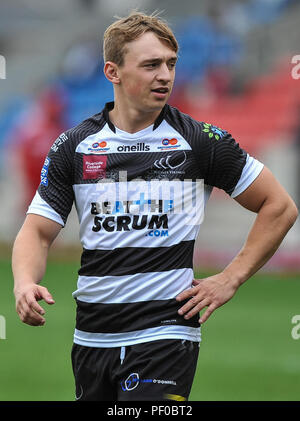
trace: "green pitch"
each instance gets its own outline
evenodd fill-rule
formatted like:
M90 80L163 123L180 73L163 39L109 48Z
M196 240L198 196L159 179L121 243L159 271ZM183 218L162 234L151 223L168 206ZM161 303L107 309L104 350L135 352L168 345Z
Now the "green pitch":
M292 338L291 333L293 326L291 320L293 316L300 313L299 301L300 293L299 275L265 274L261 273L244 284L230 302L215 311L202 328L202 340L197 372L190 397L191 401L212 400L300 400L300 339L296 340ZM71 294L76 288L77 263L50 262L43 283L52 294L56 302L53 306L42 304L46 311L46 324L42 327L30 327L20 322L15 311L12 278L9 260L1 260L0 265L1 291L0 296L0 313L5 319L5 331L6 339L0 339L0 400L24 400L74 400L74 388L70 357L75 319L75 304Z

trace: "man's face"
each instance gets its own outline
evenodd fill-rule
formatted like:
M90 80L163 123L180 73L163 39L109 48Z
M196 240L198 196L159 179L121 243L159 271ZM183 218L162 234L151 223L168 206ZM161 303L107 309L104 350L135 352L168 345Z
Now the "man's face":
M118 70L120 81L120 95L132 106L141 111L148 112L152 112L160 110L165 104L170 96L174 81L175 75L175 67L177 56L175 52L165 43L161 42L157 36L152 32L147 32L136 40L126 44L127 50L124 57L124 63Z

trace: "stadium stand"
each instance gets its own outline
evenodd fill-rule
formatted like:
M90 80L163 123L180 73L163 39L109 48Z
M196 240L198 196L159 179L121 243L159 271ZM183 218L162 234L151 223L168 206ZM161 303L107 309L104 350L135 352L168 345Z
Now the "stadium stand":
M286 67L278 66L274 73L256 78L247 85L243 93L237 96L228 94L222 98L216 97L206 105L205 98L196 100L185 98L184 109L195 118L202 121L211 122L218 122L218 125L222 128L230 130L239 141L241 145L251 153L259 153L261 149L267 147L269 143L273 143L284 140L291 143L298 124L298 115L297 110L300 105L300 100L299 89L295 89L295 85L290 75L289 71ZM180 107L180 100L174 99L173 104Z

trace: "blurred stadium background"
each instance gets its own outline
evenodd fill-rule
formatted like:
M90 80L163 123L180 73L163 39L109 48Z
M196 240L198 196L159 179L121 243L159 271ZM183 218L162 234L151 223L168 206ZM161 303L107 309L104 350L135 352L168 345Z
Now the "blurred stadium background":
M268 166L300 206L300 82L292 59L300 53L300 2L296 0L188 0L182 1L162 0L53 0L47 3L40 0L0 0L0 52L2 66L6 64L5 73L0 73L0 100L0 248L1 252L0 269L1 278L0 313L6 319L5 334L0 335L0 400L73 400L73 382L69 357L74 324L74 305L71 293L75 288L80 252L78 244L78 224L74 208L65 228L53 248L44 282L58 302L47 311L47 322L44 328L31 328L20 323L14 310L10 256L12 243L24 219L25 211L39 182L39 173L50 145L63 130L100 111L106 102L113 99L113 90L102 74L103 61L101 53L103 31L113 20L114 15L123 16L133 8L148 12L160 10L176 34L180 47L175 86L170 103L199 120L212 123L232 133L241 146ZM300 381L299 342L291 337L291 318L299 312L300 230L298 221L287 236L280 249L263 270L243 287L230 303L218 310L204 327L198 371L191 396L191 400L299 400ZM220 191L215 191L207 207L205 218L196 246L194 262L198 277L224 267L240 248L255 216L237 205Z

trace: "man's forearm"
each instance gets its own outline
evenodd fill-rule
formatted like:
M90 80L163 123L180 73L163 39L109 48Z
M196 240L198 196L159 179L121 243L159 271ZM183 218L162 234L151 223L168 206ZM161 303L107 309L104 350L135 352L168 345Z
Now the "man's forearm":
M272 203L263 205L257 216L243 248L228 266L224 269L223 273L227 275L231 280L239 285L243 283L259 270L273 255L280 245L285 236L296 220L298 212L292 201L284 205L279 206Z
M38 232L27 227L23 227L17 236L14 244L12 256L12 267L15 284L15 288L25 283L39 283L43 278L46 268L46 264L49 246L41 237Z

